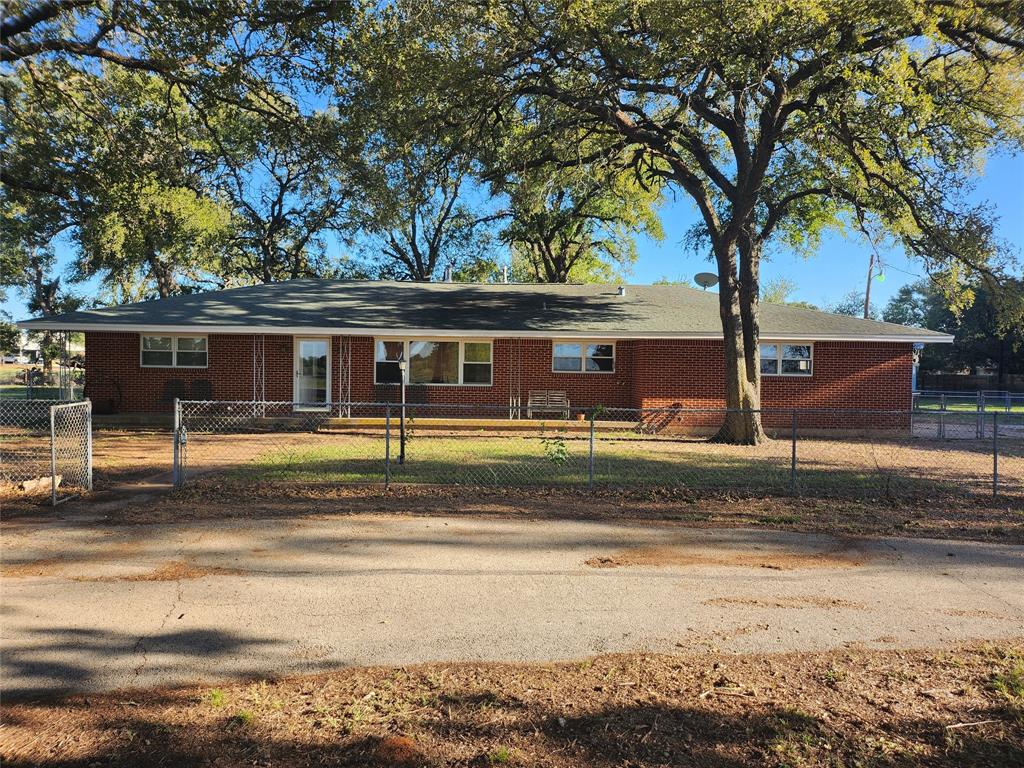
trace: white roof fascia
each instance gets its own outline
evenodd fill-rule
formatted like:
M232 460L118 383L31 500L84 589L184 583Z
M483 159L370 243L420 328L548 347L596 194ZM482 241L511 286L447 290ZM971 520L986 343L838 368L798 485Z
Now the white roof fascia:
M18 322L19 327L31 330L58 330L110 332L154 332L173 333L285 335L404 336L507 338L654 339L709 340L722 338L722 334L716 332L698 333L589 331L581 332L556 330L503 332L492 330L477 331L444 329L356 328L298 326L292 327L268 326L174 325L87 323L78 323L71 325L59 321L32 320ZM763 341L828 341L912 343L953 343L953 335L901 334L897 335L803 334L784 334L772 333L761 336Z

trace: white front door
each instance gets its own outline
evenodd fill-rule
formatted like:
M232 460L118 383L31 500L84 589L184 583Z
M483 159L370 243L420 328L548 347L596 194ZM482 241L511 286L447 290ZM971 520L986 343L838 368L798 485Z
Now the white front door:
M295 410L317 410L326 408L330 400L330 338L296 338L294 348L295 360L294 392Z

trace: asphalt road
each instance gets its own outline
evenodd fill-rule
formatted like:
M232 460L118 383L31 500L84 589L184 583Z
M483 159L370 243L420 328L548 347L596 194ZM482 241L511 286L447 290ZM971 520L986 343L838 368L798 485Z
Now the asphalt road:
M543 660L577 658L606 652L702 650L757 652L825 649L853 645L884 648L936 646L968 640L1024 637L1024 547L927 540L847 540L755 530L709 530L593 522L473 520L464 518L334 517L110 528L62 523L5 527L2 545L2 693L9 697L312 672L345 665L398 664L445 660Z

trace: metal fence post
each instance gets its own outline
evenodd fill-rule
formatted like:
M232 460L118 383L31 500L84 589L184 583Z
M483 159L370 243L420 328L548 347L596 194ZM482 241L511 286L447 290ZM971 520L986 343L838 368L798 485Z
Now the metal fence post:
M175 397L173 403L173 450L172 473L172 486L176 488L181 486L180 447L180 429L181 423L180 403L179 398Z
M594 481L595 444L595 424L596 414L592 412L590 420L589 441L589 453L588 476L588 487L593 489Z
M790 491L793 496L797 495L797 422L798 418L796 409L792 414L791 460L790 481Z
M57 507L57 481L56 468L55 421L56 406L49 406L50 435L51 471L51 505Z
M998 496L998 412L993 412L993 442L992 446L993 452L993 473L992 488L993 496Z
M93 452L92 429L92 407L91 400L86 399L86 405L86 480L87 490L92 491L93 487Z
M385 406L385 489L389 488L390 480L390 473L391 469L390 464L390 405Z

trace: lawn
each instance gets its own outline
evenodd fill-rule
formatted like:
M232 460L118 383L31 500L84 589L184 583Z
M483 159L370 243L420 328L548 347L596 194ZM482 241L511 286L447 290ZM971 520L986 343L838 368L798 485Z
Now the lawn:
M1018 644L906 652L853 649L833 652L775 655L737 655L697 650L676 655L614 655L567 663L529 664L448 663L406 667L341 669L313 676L78 697L32 703L5 703L0 758L10 767L215 765L227 768L256 765L318 766L325 765L407 768L429 766L659 767L664 766L729 766L733 768L819 766L838 768L924 765L953 768L1017 766L1024 764L1024 648Z
M407 444L405 464L399 462L398 439L391 439L390 482L397 484L584 487L621 487L684 488L704 492L740 492L774 496L791 493L792 444L786 440L770 440L757 447L718 445L699 440L598 438L591 467L588 439L557 434L489 436L422 433L414 435ZM901 439L869 440L802 439L797 446L796 490L803 495L937 498L991 492L991 442L986 440L928 441ZM383 483L385 475L384 446L380 436L324 434L190 436L185 463L192 475L218 470L227 482L293 484ZM1000 472L1004 492L1024 492L1024 443L1004 441Z
M946 400L944 409L941 397L918 397L915 401L916 408L920 410L943 410L957 412L967 412L974 413L978 412L977 400L969 396L957 397L949 395ZM1024 414L1024 394L1012 395L1008 407L1005 400L997 397L987 398L985 402L985 413L997 412L1002 413L1009 412L1017 414Z
M0 366L0 399L29 399L30 389L19 381L24 372L36 366L17 365L7 364ZM62 399L60 388L55 385L36 385L31 388L31 399L37 400L52 399ZM79 371L74 372L76 397L81 396L83 372ZM56 367L53 374L56 376Z
M59 387L55 386L35 386L31 388L31 398L29 398L29 389L27 386L18 384L4 384L0 386L0 399L13 399L54 400L61 399L61 392Z

